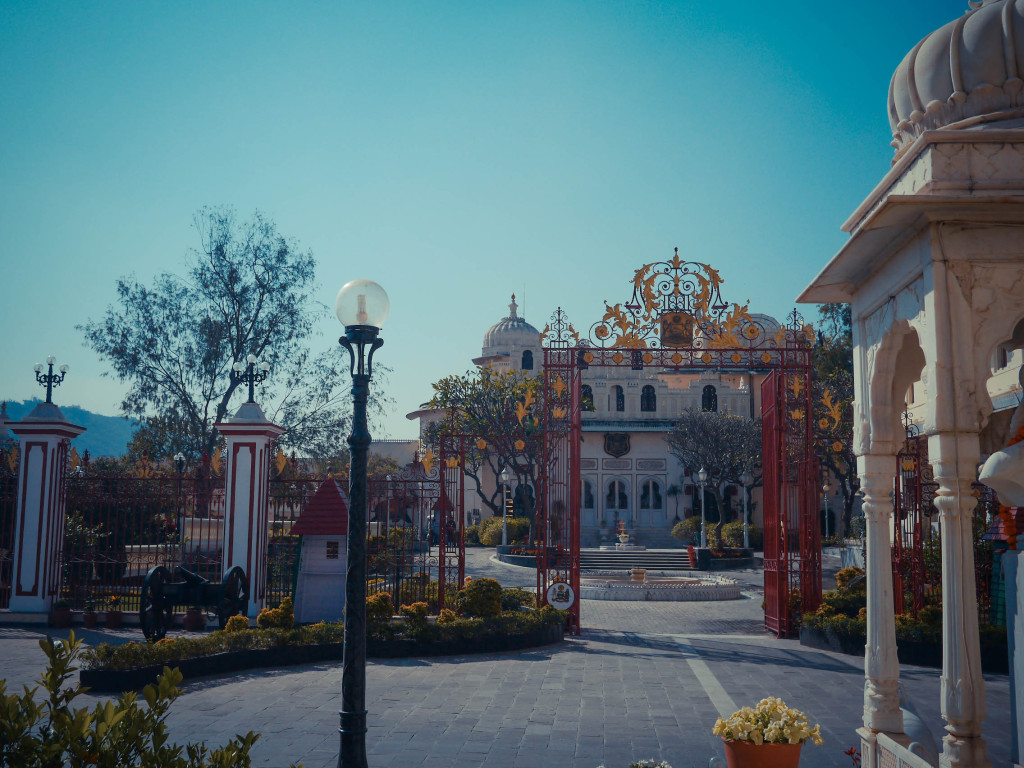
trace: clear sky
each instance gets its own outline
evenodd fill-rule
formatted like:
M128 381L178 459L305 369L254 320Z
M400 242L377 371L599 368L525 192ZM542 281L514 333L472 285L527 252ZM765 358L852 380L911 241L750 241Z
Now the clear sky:
M187 249L198 244L191 217L203 205L232 204L243 217L260 208L316 256L325 305L350 278L369 277L384 285L393 303L378 360L394 369L386 387L397 404L375 437L415 437L416 427L404 415L430 396L430 381L470 366L487 328L506 314L510 292L518 293L521 314L540 329L558 304L580 328L598 319L605 301L625 301L634 268L679 253L719 268L726 300L751 301L751 309L779 316L847 238L838 228L889 168L892 152L885 107L889 78L916 41L966 10L966 0L825 3L707 2L243 2L0 2L0 398L22 399L39 394L31 367L51 352L72 368L56 400L115 415L123 390L73 329L111 304L117 277L133 273L146 282L159 271L182 271ZM335 344L342 327L332 319L316 344Z

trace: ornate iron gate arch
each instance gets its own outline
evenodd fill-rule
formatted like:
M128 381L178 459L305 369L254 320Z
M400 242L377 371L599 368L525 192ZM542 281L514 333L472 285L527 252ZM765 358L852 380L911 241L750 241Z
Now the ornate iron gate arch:
M538 598L543 601L551 583L566 582L579 596L582 407L581 390L583 371L593 367L691 372L714 371L752 371L766 374L761 386L764 496L766 627L784 637L795 630L794 614L818 608L821 592L820 530L817 512L818 476L812 433L811 360L814 331L795 310L778 329L749 311L749 304L727 303L721 294L722 277L709 264L680 260L677 248L671 260L641 265L632 278L633 293L628 303L606 304L603 316L582 337L559 306L542 332L545 374L542 385L543 444L538 499ZM581 627L578 598L569 611L569 625L577 633Z

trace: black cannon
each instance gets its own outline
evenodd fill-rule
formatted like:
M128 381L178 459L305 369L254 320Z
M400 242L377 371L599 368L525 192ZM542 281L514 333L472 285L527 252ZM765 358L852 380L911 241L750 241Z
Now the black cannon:
M229 618L239 613L246 614L248 607L249 584L243 569L237 565L230 569L221 584L216 584L180 566L175 568L174 576L181 580L173 581L171 571L162 565L150 569L145 578L142 589L139 614L141 627L146 638L151 641L161 640L165 635L173 619L174 605L198 606L214 610L218 617L220 630L224 628Z

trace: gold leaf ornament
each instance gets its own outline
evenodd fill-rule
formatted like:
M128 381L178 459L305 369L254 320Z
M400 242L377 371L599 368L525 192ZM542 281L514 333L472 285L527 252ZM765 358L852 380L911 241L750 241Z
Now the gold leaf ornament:
M72 447L69 456L69 460L71 468L75 469L79 466L80 462L80 457L75 447Z
M211 467L216 474L220 474L222 469L223 462L222 457L222 451L219 446L211 459Z
M564 391L568 388L559 374L552 386L558 399L561 399Z
M284 470L287 464L287 457L279 447L274 459L274 463L278 474L281 474Z
M425 474L429 475L430 474L435 463L435 457L431 448L428 447L426 452L421 459L421 463Z

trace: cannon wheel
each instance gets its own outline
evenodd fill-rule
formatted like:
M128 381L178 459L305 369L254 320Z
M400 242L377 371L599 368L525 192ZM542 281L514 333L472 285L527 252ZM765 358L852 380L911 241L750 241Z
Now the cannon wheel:
M154 642L164 638L173 618L173 607L166 594L166 586L171 580L171 573L165 566L155 566L148 571L142 587L139 616L142 629L147 640Z
M224 629L229 618L240 613L247 614L249 591L249 583L243 569L239 566L233 566L225 576L223 584L223 595L217 607L217 612L220 629Z

